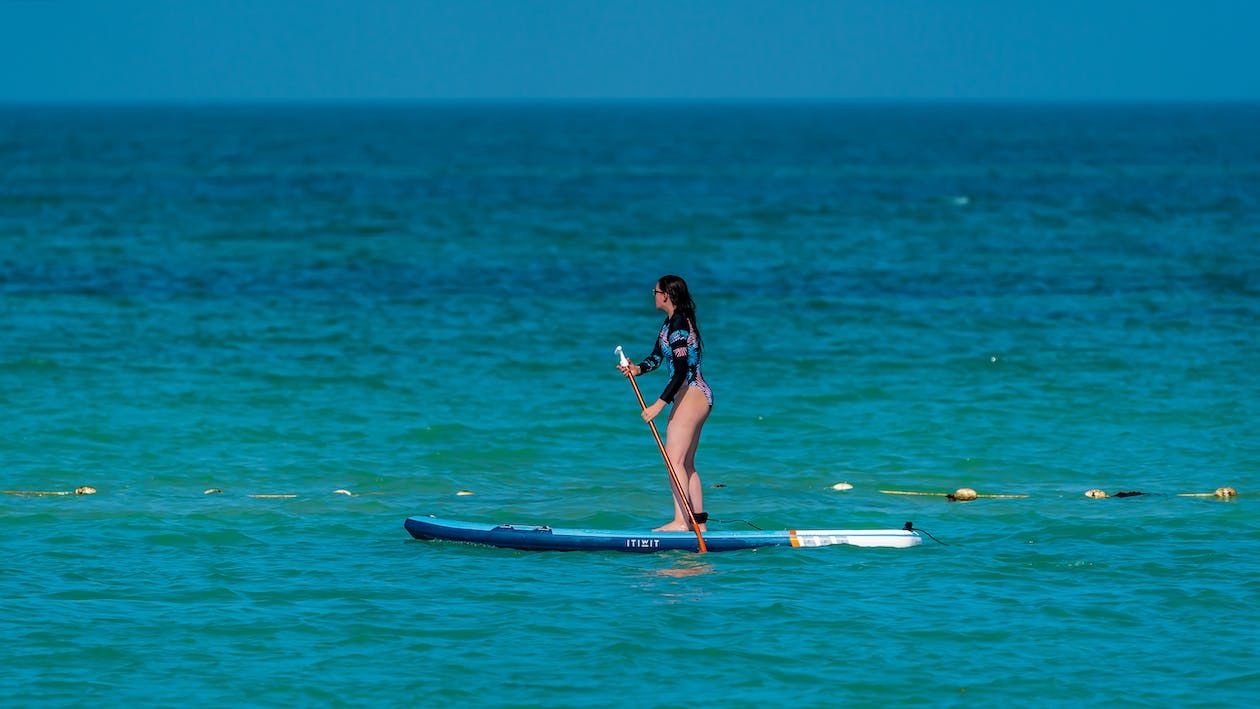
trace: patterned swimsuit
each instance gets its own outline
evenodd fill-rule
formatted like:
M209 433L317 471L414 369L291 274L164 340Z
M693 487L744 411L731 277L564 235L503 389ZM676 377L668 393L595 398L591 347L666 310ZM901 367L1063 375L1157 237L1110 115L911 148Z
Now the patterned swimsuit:
M659 398L671 404L683 385L696 387L703 393L709 404L713 406L713 395L700 370L702 357L698 338L694 326L681 313L677 313L666 319L660 331L652 353L638 365L643 373L651 372L665 362L670 378ZM667 358L666 351L672 355Z

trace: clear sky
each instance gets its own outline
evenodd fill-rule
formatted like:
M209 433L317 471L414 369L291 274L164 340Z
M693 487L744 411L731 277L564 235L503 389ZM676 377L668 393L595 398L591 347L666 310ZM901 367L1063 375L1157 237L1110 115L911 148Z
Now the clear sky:
M201 0L0 0L0 101L255 101L401 99L711 98L1103 100L1260 100L1260 0Z

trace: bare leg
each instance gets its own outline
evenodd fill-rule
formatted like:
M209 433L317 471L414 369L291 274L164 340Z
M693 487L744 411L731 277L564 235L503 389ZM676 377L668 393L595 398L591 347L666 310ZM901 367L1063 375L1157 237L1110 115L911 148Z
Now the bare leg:
M708 415L710 407L702 392L689 386L676 401L670 415L667 431L666 451L684 490L690 499L693 511L704 511L700 481L693 465L701 428ZM674 520L658 528L654 531L687 531L690 527L690 521L675 491ZM705 531L705 526L700 524L700 531Z
M687 472L688 480L688 492L693 508L693 512L699 513L706 510L703 501L703 488L698 471L695 464L695 457L704 423L707 419L708 411L706 411L704 416L695 429L684 467ZM707 531L707 526L701 522L700 531Z

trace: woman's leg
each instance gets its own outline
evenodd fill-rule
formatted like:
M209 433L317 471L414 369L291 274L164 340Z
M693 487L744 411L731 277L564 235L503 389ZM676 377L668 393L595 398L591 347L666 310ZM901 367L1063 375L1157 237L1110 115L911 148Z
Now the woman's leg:
M701 391L688 387L681 392L671 412L667 429L666 452L684 490L689 496L693 511L704 511L700 481L694 467L695 450L698 445L700 432L710 408ZM674 519L654 531L685 531L690 529L690 521L675 491ZM701 524L701 532L706 530Z
M703 489L695 462L695 458L704 424L707 420L708 410L695 428L684 466L688 477L688 492L693 505L693 511L698 513L706 510L703 501ZM706 527L701 523L701 531L706 531Z

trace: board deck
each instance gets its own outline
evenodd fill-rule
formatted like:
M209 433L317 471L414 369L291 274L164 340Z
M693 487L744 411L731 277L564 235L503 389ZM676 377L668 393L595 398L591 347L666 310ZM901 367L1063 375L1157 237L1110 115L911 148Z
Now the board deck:
M415 539L455 541L526 550L577 551L600 550L633 552L698 551L697 537L691 532L658 532L631 530L567 529L540 525L496 524L447 520L429 516L407 517L404 527ZM904 529L836 530L710 531L703 534L708 551L728 551L768 546L811 547L845 544L862 547L880 547L903 548L918 545L922 540L918 532Z

